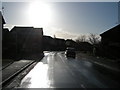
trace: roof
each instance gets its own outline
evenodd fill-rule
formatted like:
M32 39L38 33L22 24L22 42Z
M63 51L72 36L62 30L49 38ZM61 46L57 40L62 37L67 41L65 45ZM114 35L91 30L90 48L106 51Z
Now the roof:
M53 39L58 40L65 41L65 39L59 38L55 38Z
M77 43L75 41L71 39L67 39L66 42L72 42Z
M33 28L33 27L21 26L14 26L13 29L16 28L23 28L21 29L25 28L25 29L29 28Z
M44 35L43 38L47 38L54 39L50 36L48 36Z
M104 36L110 34L108 35L113 35L115 32L116 34L120 33L120 24L110 29L105 32L104 31L101 35L100 33L100 36Z
M39 35L43 35L43 29L41 28L27 27L26 27L18 26L20 27L17 26L13 27L13 28L10 32L14 34L14 33L26 35L29 34L33 35L31 34Z
M22 27L14 26L11 30L10 32L23 32L24 30L24 34L26 31L27 33L29 29L30 32L30 30L34 28L32 27Z
M79 45L81 45L92 46L89 42L80 42Z
M2 24L6 24L2 14L0 10L0 17L2 17Z

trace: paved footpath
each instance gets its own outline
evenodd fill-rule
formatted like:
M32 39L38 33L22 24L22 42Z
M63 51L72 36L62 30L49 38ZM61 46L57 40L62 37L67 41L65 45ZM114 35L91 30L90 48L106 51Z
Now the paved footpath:
M77 55L77 59L81 59L82 58L84 60L88 60L98 65L111 70L115 71L120 72L120 62L115 61L117 60L112 60L105 58L107 59L104 58L91 56L88 55L83 53L78 53Z
M18 60L20 61L16 61L9 66L4 69L0 71L0 74L2 71L2 82L0 82L0 85L3 81L4 82L8 79L10 78L17 73L18 73L23 69L34 62L34 60Z
M119 62L116 60L112 60L105 58L90 56L89 55L82 53L78 53L77 56L78 61L80 59L87 60L93 63L95 64L93 65L95 65L100 69L97 69L101 71L99 72L105 73L105 74L110 76L111 77L115 76L114 77L114 79L120 81L119 77L120 75L120 62Z

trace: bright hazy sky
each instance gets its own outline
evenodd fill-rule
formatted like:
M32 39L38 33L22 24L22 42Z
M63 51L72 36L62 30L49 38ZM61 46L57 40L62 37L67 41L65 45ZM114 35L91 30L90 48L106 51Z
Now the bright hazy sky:
M44 35L48 35L52 36L56 35L56 37L65 38L65 39L69 38L73 38L72 39L82 34L87 34L91 33L100 34L105 31L111 28L112 27L117 25L118 19L118 3L116 2L55 2L43 3L39 2L35 3L21 2L3 2L2 4L3 8L4 6L3 15L7 24L6 27L10 27L9 28L14 25L27 26L39 27L43 27Z

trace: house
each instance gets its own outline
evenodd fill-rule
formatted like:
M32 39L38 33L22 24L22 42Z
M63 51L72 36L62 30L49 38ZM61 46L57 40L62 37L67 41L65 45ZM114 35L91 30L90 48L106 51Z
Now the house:
M75 48L77 43L71 39L67 39L66 42L66 46L69 47L74 47Z
M43 33L43 29L41 28L27 27L21 27L15 26L10 32L12 36L12 47L14 47L12 50L14 54L15 52L17 57L21 56L20 57L22 56L34 54L38 53L42 53L43 52L42 43Z
M8 45L10 41L10 33L8 29L6 28L5 27L2 31L2 44L3 48L6 47L10 46Z
M2 25L2 30L4 25L5 23L6 25L6 23L0 10L0 22Z
M104 51L105 56L112 57L112 58L116 58L120 57L119 55L120 51L120 24L112 28L101 34L100 33L101 39L102 47Z
M100 33L101 39L102 44L112 46L118 46L119 48L120 44L119 46L120 42L120 25L118 25L114 27L101 34Z
M93 48L93 45L89 44L91 43L85 42L79 42L77 45L77 50L87 52L92 52Z
M0 26L0 31L2 31L1 35L2 33L1 37L2 35L1 39L2 37L2 44L1 42L2 46L2 58L9 58L10 55L9 54L8 47L9 49L10 41L10 33L8 29L6 28L4 28L4 24L6 24L6 23L0 10L0 20L1 26L0 24L1 28Z
M50 36L45 36L44 34L43 39L43 45L44 43L43 47L44 45L44 50L52 50L57 51L55 50L60 51L58 50L62 51L60 50L65 50L66 46L65 44L65 40L63 39L57 38L53 38Z
M64 51L66 48L66 41L64 39L58 38L54 38L55 43L56 47L56 50L60 51Z
M54 39L50 36L48 36L44 35L43 38L43 47L44 51L48 50L46 51L53 50L51 49L55 46L55 42Z

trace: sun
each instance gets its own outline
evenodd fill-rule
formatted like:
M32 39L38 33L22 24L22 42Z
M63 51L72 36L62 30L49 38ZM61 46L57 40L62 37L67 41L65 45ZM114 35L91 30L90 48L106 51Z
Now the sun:
M28 9L30 23L34 26L38 27L42 27L48 25L50 22L52 18L52 11L50 5L46 3L40 2L32 2L31 4L30 2L29 11Z

